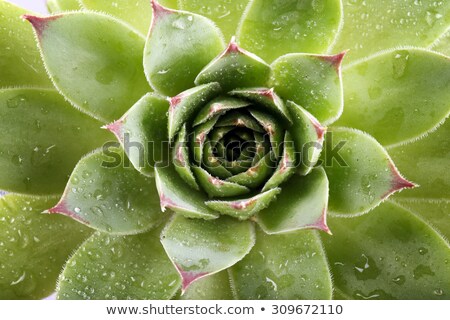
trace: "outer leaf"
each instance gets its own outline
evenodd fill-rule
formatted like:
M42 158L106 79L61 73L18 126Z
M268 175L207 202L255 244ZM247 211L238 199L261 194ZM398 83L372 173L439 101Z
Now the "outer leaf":
M149 82L154 89L166 95L173 96L194 86L194 80L198 73L224 48L223 37L212 21L202 16L188 12L175 11L163 7L153 0L153 22L146 45L144 55L144 63L145 73Z
M283 99L292 101L303 107L317 118L320 122L328 125L337 120L343 111L343 90L341 72L341 65L345 52L332 56L326 56L299 54L291 54L283 56L273 62L271 66L272 70L270 84Z
M279 193L281 192L281 188L275 188L268 191L259 194L250 198L237 200L219 201L220 200L212 201L207 201L206 204L208 207L221 213L241 220L245 220L249 218L263 209L268 207L270 203L274 201Z
M69 260L60 278L58 293L58 299L101 299L105 300L130 299L143 299L147 300L160 299L168 299L174 296L179 289L181 281L175 269L166 255L159 241L160 228L144 234L131 236L111 236L106 234L96 233L83 244Z
M114 234L133 234L146 231L161 221L162 213L158 208L159 200L154 179L142 175L131 166L123 154L123 150L115 148L109 148L105 151L99 150L83 158L76 166L71 176L63 196L58 204L48 212L52 213L60 213L71 217L95 229Z
M45 69L42 63L39 51L36 47L34 36L32 30L24 23L20 17L23 14L28 13L25 10L5 1L0 1L0 48L2 48L0 59L0 87L25 86L53 87L46 74Z
M339 0L290 0L278 1L252 0L247 9L240 26L238 33L238 40L243 47L260 56L266 61L271 62L280 56L288 53L301 52L321 53L325 52L334 39L341 19L341 4Z
M30 21L35 29L45 64L56 87L75 105L87 113L105 122L109 122L119 118L137 100L149 90L143 74L142 59L142 51L144 47L144 42L141 36L114 18L97 13L87 12L78 12L44 18L29 16L24 17Z
M148 32L150 25L152 14L150 0L136 0L134 1L124 0L106 1L90 0L78 0L84 8L108 13L117 18L127 23L138 31L141 35L145 36Z
M75 0L46 0L46 4L49 12L53 14L62 12L67 11L79 10L81 7L81 1Z
M256 235L256 244L250 253L241 261L231 268L232 283L238 299L279 299L283 300L298 299L302 300L323 299L330 299L332 290L331 277L320 240L314 231L303 231L282 235L267 235L258 229Z
M179 272L183 280L182 289L184 292L190 284L198 279L221 271L233 265L240 260L250 251L254 244L254 229L252 223L248 222L240 222L232 218L226 217L211 221L187 219L178 214L163 231L161 241L165 250Z
M2 89L0 93L0 124L2 136L0 143L0 189L15 192L30 194L56 194L62 192L67 181L68 176L81 156L98 147L110 137L108 133L100 130L101 123L79 112L69 105L56 91L48 89Z
M288 101L287 106L293 120L293 124L290 130L296 152L300 153L299 158L298 172L302 175L308 174L316 164L318 160L322 150L326 129L306 110L292 102Z
M448 240L450 237L450 200L416 199L395 199L395 203L396 203L409 210L429 223L430 226L437 231Z
M231 289L229 276L227 271L223 271L218 273L199 279L190 285L186 291L181 297L181 299L186 300L233 300L233 294Z
M181 0L179 1L181 9L200 14L214 21L224 34L226 39L229 39L236 34L237 25L240 20L246 6L249 0L235 0L231 1L227 0L210 0L206 2L201 0Z
M330 231L326 223L326 215L328 200L328 180L325 172L323 168L316 168L310 174L305 177L299 175L295 175L288 180L277 200L269 205L269 207L261 211L257 216L257 221L265 232L271 234L287 232L307 228L315 228L330 233Z
M56 281L62 267L70 254L90 233L88 229L65 217L42 215L42 211L56 203L57 198L40 198L8 194L0 199L0 299L42 299L54 291Z
M433 43L430 47L431 49L435 51L440 52L448 56L450 56L450 27L447 31L438 38Z
M214 219L218 217L218 213L208 208L204 203L207 199L205 194L192 188L184 182L172 166L155 167L156 181L157 187L160 198L160 203L162 211L164 211L168 208L189 218Z
M208 64L199 74L195 80L195 85L206 84L212 82L218 82L225 91L228 91L237 88L243 88L255 86L265 87L269 79L270 71L270 66L260 58L238 46L233 37L227 48L217 57Z
M136 169L146 175L152 175L154 172L153 168L156 162L168 161L169 157L168 133L166 124L168 120L167 111L169 107L169 102L165 98L153 93L148 93L141 98L122 118L115 122L104 127L114 133L122 145L128 157Z
M450 58L419 49L404 49L386 52L359 63L354 64L344 70L345 104L345 111L339 120L338 125L348 126L366 131L373 136L383 145L390 145L412 140L435 128L446 117L450 114Z
M450 22L450 3L446 1L420 0L408 2L401 0L352 0L343 2L344 8L344 24L333 50L350 50L347 62L353 61L384 49L406 45L411 45L419 47L425 47L432 43L437 37L445 31Z
M416 186L402 177L387 153L372 137L362 132L345 128L333 128L327 135L325 152L322 157L323 165L328 177L330 185L330 192L329 207L332 212L342 214L356 214L366 212L375 207L393 193L406 188L412 188Z
M447 121L434 132L430 134L426 137L414 143L389 149L390 154L398 166L407 176L420 185L420 187L412 190L406 190L395 197L400 198L425 198L442 199L440 198L450 199L450 171L448 170L450 143L450 121Z
M198 86L183 92L170 100L170 103L168 125L169 140L172 140L184 123L195 115L204 105L208 101L220 93L221 89L219 83L210 83L204 85Z
M447 262L450 258L450 251L447 243L422 221L415 217L410 212L390 203L384 203L370 214L350 219L332 218L329 226L333 229L334 237L323 236L325 246L330 262L334 276L334 283L337 288L353 299L448 299L450 295L450 266Z

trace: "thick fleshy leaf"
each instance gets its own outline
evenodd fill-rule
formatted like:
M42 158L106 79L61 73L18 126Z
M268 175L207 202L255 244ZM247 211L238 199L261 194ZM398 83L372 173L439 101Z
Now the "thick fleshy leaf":
M450 263L450 252L448 244L426 224L406 210L391 203L385 202L369 214L354 218L330 218L330 226L333 231L333 236L323 236L325 246L334 277L334 285L341 291L353 299L450 299Z
M449 164L450 136L450 121L448 120L434 132L431 133L426 137L411 144L398 146L393 148L389 148L389 153L398 167L408 178L417 183L421 187L411 190L406 190L396 195L397 198L411 198L442 199L440 198L450 199L450 170L448 170Z
M291 119L289 114L282 99L275 93L273 87L272 89L264 88L247 88L245 89L240 89L232 90L229 94L237 97L251 101L256 103L253 107L262 106L268 108L268 110L276 115L281 116L285 120L291 124Z
M245 258L230 269L232 284L238 299L251 299L255 300L268 299L292 300L297 299L301 300L330 299L332 292L332 285L331 276L320 240L315 231L303 231L282 235L268 235L257 228L256 237L256 243L253 249Z
M79 10L81 7L82 0L46 0L46 4L49 12L53 14L60 13L66 11L70 11Z
M401 0L352 0L343 2L345 23L332 50L350 50L347 62L353 61L384 49L409 45L420 47L427 47L440 35L446 30L450 22L450 3L446 1L420 0L408 2Z
M1 50L0 57L0 87L26 86L53 87L47 75L40 56L33 33L31 28L22 22L21 15L28 13L25 10L5 1L0 1L0 46Z
M121 144L134 167L142 173L146 175L152 175L154 172L154 168L155 163L165 161L169 159L169 148L167 128L166 124L168 120L167 112L169 108L169 103L166 98L153 93L148 93L139 100L122 118L115 122L104 127L114 133Z
M339 125L360 129L370 134L384 145L391 145L413 140L432 130L450 114L450 61L448 57L420 49L401 49L387 52L355 64L345 69L343 76L345 91L345 111L337 123Z
M288 101L287 104L288 109L292 117L293 123L292 127L290 129L296 152L300 153L299 165L297 171L302 175L308 174L316 164L322 151L326 128L322 127L315 117L313 116L306 110L292 102Z
M277 119L266 113L262 112L258 110L253 109L249 111L254 118L255 118L264 129L267 134L268 134L271 145L275 158L279 158L283 139L284 137L284 131L282 126Z
M132 234L144 232L160 222L163 216L159 206L159 199L155 184L155 179L142 175L130 165L122 150L118 148L109 148L105 150L99 150L83 158L76 166L71 176L63 196L57 205L47 211L51 213L59 213L70 217L95 229L114 234Z
M208 207L221 213L241 220L245 220L267 207L276 199L277 195L281 192L281 188L275 188L270 190L256 195L250 198L245 199L222 201L218 200L212 201L207 201L206 204Z
M164 251L159 241L161 227L150 232L138 235L128 236L113 236L105 234L96 233L81 246L69 260L60 278L57 299L81 299L85 300L90 299L108 300L141 299L145 300L168 299L174 296L180 287L181 281L179 275Z
M179 0L180 8L187 11L197 13L211 19L222 31L224 33L225 39L229 39L236 34L238 24L249 0L211 0L207 1L197 0Z
M193 283L189 287L181 297L181 299L186 300L233 300L233 294L231 289L230 280L227 270L211 275L199 279Z
M207 104L203 109L199 111L193 123L196 126L201 124L209 120L218 115L222 115L228 111L245 107L251 104L250 103L239 99L228 97L219 97L207 103Z
M327 176L323 168L316 168L311 173L304 177L299 175L294 175L283 185L283 189L276 201L271 203L268 208L261 211L257 216L257 221L266 233L270 234L287 232L307 228L315 228L330 233L326 220L329 188Z
M207 141L204 148L203 161L203 167L207 169L210 174L221 179L225 179L231 177L232 173L226 168L225 167L213 153L212 146L210 142L211 141Z
M343 111L343 89L341 73L341 65L345 52L335 55L325 55L293 54L285 55L274 61L271 66L272 70L270 85L274 87L276 92L285 100L290 100L301 106L316 117L322 123L328 125L337 120Z
M58 194L62 192L69 176L77 162L83 155L100 146L110 137L109 133L100 129L101 123L77 111L65 101L56 91L49 89L18 89L0 89L0 124L2 135L0 142L0 189L15 192L29 194Z
M43 211L56 203L57 198L51 198L23 196L9 194L0 199L0 299L41 299L46 297L54 291L57 279L63 265L72 252L86 238L90 235L90 230L66 217L42 215Z
M172 160L175 169L183 180L190 186L195 189L199 191L199 187L197 183L194 175L191 169L191 166L189 160L188 140L187 136L186 125L184 125L178 134L174 145L173 152L173 156Z
M289 132L286 132L284 141L282 146L283 148L283 153L281 158L275 171L265 184L262 190L263 192L273 188L277 187L284 182L290 178L297 170L296 165L297 164L296 157L296 153L291 135Z
M275 166L274 157L273 153L267 153L264 157L253 166L247 170L241 173L235 175L227 179L227 181L233 182L243 186L254 189L257 188L263 184L275 170Z
M251 192L246 186L240 184L222 180L215 177L208 173L205 169L198 167L193 167L193 171L194 171L197 177L199 183L202 187L205 192L211 197L230 197L242 195Z
M227 127L231 126L238 127L247 128L254 131L262 133L264 132L264 128L252 117L249 114L236 111L234 112L230 112L220 118L215 127Z
M201 278L221 271L233 265L240 260L250 251L253 246L255 241L253 224L249 222L238 221L229 217L222 217L218 219L210 221L195 219L187 219L177 214L164 230L161 236L161 242L168 255L179 272L182 278L182 290L185 291L191 283Z
M157 91L169 96L173 96L194 86L194 79L203 68L217 55L224 49L223 36L212 21L202 16L188 12L175 11L163 7L153 0L153 21L146 44L144 55L144 63L145 73L150 84Z
M217 83L211 83L195 87L183 92L176 96L170 99L170 103L168 125L169 140L172 140L184 123L194 116L206 103L208 101L220 93L221 89L220 85Z
M433 229L437 231L447 239L450 239L450 199L400 199L396 198L395 202L420 217L428 223Z
M207 139L208 133L212 130L218 119L218 116L217 116L194 128L192 136L192 142L191 147L193 155L194 160L197 164L201 163L204 156L208 156L210 152L212 156L212 150L209 150L211 147L211 142ZM207 152L204 154L205 149Z
M344 214L355 214L367 212L375 207L392 194L405 188L412 188L416 186L402 177L384 148L372 137L364 133L353 129L343 128L334 128L327 134L325 150L322 154L322 164L328 176L330 188L329 208L333 213Z
M212 82L219 82L224 91L228 91L237 88L256 87L260 86L262 87L267 86L271 69L269 65L257 56L239 47L236 43L233 37L227 48L216 58L209 63L198 75L195 80L196 85L204 84Z
M333 41L340 24L341 14L341 1L337 0L291 0L277 1L253 0L247 9L238 31L238 39L241 46L270 62L284 54L300 52L324 53Z
M156 183L160 199L161 210L164 211L168 208L189 218L216 219L219 214L206 206L204 202L208 199L204 193L191 188L189 185L184 182L172 166L155 167Z
M444 54L448 56L450 56L450 30L449 28L446 32L433 42L433 44L429 47L433 50Z
M83 8L107 13L127 23L139 32L141 35L146 36L149 29L152 16L152 12L150 2L150 0L135 0L133 1L125 0L105 1L93 0L78 0Z
M63 95L77 107L96 118L105 122L110 122L120 117L143 95L149 90L143 73L142 58L142 53L144 46L144 40L141 36L119 21L111 17L99 13L87 12L77 12L43 18L29 15L25 17L34 27L46 67L55 85Z

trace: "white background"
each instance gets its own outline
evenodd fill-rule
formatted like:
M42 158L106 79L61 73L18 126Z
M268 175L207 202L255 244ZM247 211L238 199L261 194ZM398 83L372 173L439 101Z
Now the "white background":
M7 1L18 5L25 8L41 13L47 13L46 5L45 4L46 0L7 0Z

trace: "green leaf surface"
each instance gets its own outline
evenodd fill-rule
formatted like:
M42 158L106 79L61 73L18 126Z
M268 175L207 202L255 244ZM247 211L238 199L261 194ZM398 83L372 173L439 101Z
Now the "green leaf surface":
M53 87L47 75L40 56L32 29L21 19L21 15L31 13L10 3L5 1L0 1L0 48L2 48L0 55L0 87L27 86L35 86L52 88Z
M41 299L46 297L54 291L57 279L62 267L71 253L90 233L88 229L66 217L43 215L42 212L56 203L57 198L31 197L10 194L0 198L0 299Z
M389 152L398 167L402 172L419 185L419 187L412 190L406 190L395 196L398 198L417 198L442 199L440 198L450 199L450 170L448 170L450 155L450 121L447 120L441 127L424 138L408 145L403 145L392 148L389 148Z
M147 35L150 25L152 17L152 12L150 0L136 0L132 1L126 0L104 1L94 0L78 0L83 8L107 13L127 23L139 32L143 36Z
M230 279L227 271L225 270L218 273L207 276L199 279L190 285L183 295L181 297L182 300L233 300L233 295L230 284Z
M83 155L100 146L111 137L108 133L100 129L101 123L79 112L67 103L56 91L49 89L18 89L0 89L0 124L2 136L0 143L0 189L18 193L44 195L49 194L58 194L62 192L69 176L78 161Z
M154 165L158 162L167 161L169 158L169 148L167 127L166 124L168 120L167 112L169 108L169 103L167 99L154 93L147 93L133 106L127 112L122 118L115 122L104 127L114 133L124 149L133 166L143 174L151 176L154 172Z
M448 262L450 258L450 252L448 244L426 224L406 210L394 204L386 202L369 214L350 219L346 218L330 218L330 227L333 231L333 236L324 235L323 239L334 277L334 283L337 288L353 299L448 299L450 295L450 266Z
M275 188L270 190L256 195L250 198L245 199L222 201L218 200L212 201L207 201L206 204L211 209L221 213L241 220L245 220L267 207L276 199L277 195L281 192L281 188Z
M393 199L397 205L398 204L407 209L427 222L433 229L437 231L449 241L450 237L450 200L444 199L439 200L435 199L398 199Z
M212 20L222 31L227 40L236 34L238 24L249 0L210 0L206 2L202 0L179 0L180 8L184 10L196 13L204 16Z
M370 134L384 145L391 145L413 140L432 130L450 114L450 58L420 49L403 49L386 52L359 63L354 64L345 69L343 73L345 92L345 111L335 125L346 126L362 130Z
M46 0L46 5L48 10L51 14L55 14L64 12L65 11L69 11L80 10L81 6L82 0Z
M206 170L200 167L193 166L193 170L197 178L199 183L204 191L208 194L210 198L215 197L230 197L242 195L251 192L246 186L240 184L222 180L217 178L213 176Z
M341 73L341 65L345 52L332 56L326 55L290 54L281 57L274 61L271 66L272 70L270 84L281 97L285 100L290 100L301 106L316 117L322 123L328 125L337 120L343 111L343 89Z
M203 158L203 167L207 168L208 172L215 177L217 177L221 179L225 179L231 177L232 173L226 168L225 167L213 153L211 141L207 140L205 144Z
M257 221L265 232L271 234L287 232L307 228L315 228L330 233L329 229L326 223L326 217L328 201L329 186L327 176L323 168L315 168L311 173L304 177L299 175L294 175L283 185L283 189L276 201L272 202L269 207L261 211L257 216Z
M299 162L297 170L301 175L307 175L313 168L316 164L322 151L326 129L307 111L298 105L290 101L287 102L287 107L290 112L292 118L293 124L289 131L292 135L292 139L296 152L300 153L299 158Z
M218 82L225 91L227 91L238 88L255 87L266 87L269 79L270 71L270 66L259 57L239 47L233 38L226 49L217 57L208 64L198 75L195 80L196 85L214 82Z
M172 166L155 167L156 184L160 198L160 205L163 212L167 208L189 218L216 219L219 214L205 205L205 201L209 198L203 192L193 189L187 184L182 179Z
M208 157L213 156L212 149L212 144L208 137L209 132L213 129L219 117L217 116L212 118L206 122L194 128L192 136L192 142L191 146L194 160L199 165L202 161L204 159L208 160ZM204 161L207 163L209 161Z
M192 118L203 107L205 103L219 94L221 90L219 83L208 83L210 84L201 85L187 90L172 98L170 102L168 125L169 140L172 140L184 123Z
M449 29L437 39L434 41L430 47L432 50L445 54L445 55L450 56L450 29Z
M78 12L43 18L32 16L25 17L33 24L46 67L55 85L63 95L67 97L73 104L94 117L105 122L110 122L117 119L122 115L143 95L149 90L143 71L142 60L142 54L144 47L144 41L141 36L116 19L99 13L87 12Z
M229 217L222 217L218 219L209 221L197 219L187 219L178 214L168 225L164 230L161 237L162 244L167 253L179 272L183 280L182 289L184 292L189 286L189 285L198 279L218 272L230 267L240 260L250 251L253 246L255 241L253 224L250 222L238 221Z
M254 189L264 184L275 170L274 156L273 153L268 153L254 165L247 170L241 173L235 175L227 179L227 181L233 182L246 187Z
M328 176L330 189L329 208L333 213L347 215L364 213L374 208L393 193L403 189L416 186L402 177L384 148L372 137L360 131L346 128L332 128L326 136L326 145L322 157L322 164Z
M177 171L180 176L188 185L197 190L199 190L199 187L197 183L194 175L192 171L189 159L188 140L187 136L186 125L184 125L178 134L174 145L172 162L173 162L175 170Z
M240 26L238 33L239 44L244 48L258 55L270 63L280 56L289 53L303 52L318 53L326 52L333 41L339 28L341 16L341 1L337 0L288 0L280 1L252 0L247 8Z
M216 127L227 127L231 126L244 128L244 127L257 132L264 133L265 131L263 127L256 121L254 117L251 116L247 113L242 113L238 111L232 111L221 117L219 121L217 122Z
M296 165L296 152L294 146L293 141L289 132L286 132L284 141L283 142L283 153L281 158L275 171L265 184L262 190L263 192L273 188L277 187L284 182L290 178L297 170Z
M418 47L426 47L445 31L450 23L450 2L446 1L422 0L413 1L393 0L351 0L343 1L344 11L344 24L332 51L350 50L347 62L351 62L388 48L410 45Z
M241 261L231 268L230 273L234 290L238 299L244 299L259 300L263 299L298 300L330 299L332 292L332 282L325 255L320 240L315 231L303 231L282 235L268 235L257 228L256 235L256 243L251 252Z
M59 213L69 216L95 229L112 234L132 234L144 232L160 222L163 215L159 207L159 199L156 188L155 179L142 175L131 166L122 149L110 147L106 150L99 150L83 158L74 169L60 202L48 212Z
M144 234L129 236L113 236L105 234L96 233L81 246L69 260L60 278L57 298L73 300L83 299L112 300L134 300L139 299L146 300L169 299L174 296L179 289L181 282L177 272L171 263L159 241L161 227Z
M275 159L280 157L281 148L284 137L284 132L282 124L274 117L268 114L251 108L250 113L258 122L265 131L269 137L270 142L275 158Z
M173 96L194 86L194 80L200 71L217 55L224 49L223 36L212 21L202 16L188 12L175 11L160 6L157 2L153 2L153 12L154 20L146 44L144 54L144 63L145 73L150 84L157 91L169 96Z
M195 126L202 124L218 115L222 115L228 111L245 107L251 103L243 100L224 96L226 97L219 97L214 99L207 103L205 107L202 108L198 113L193 123L194 127Z

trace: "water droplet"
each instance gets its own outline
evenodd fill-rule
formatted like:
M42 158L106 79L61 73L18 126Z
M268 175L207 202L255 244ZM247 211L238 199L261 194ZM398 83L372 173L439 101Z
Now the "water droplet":
M12 161L14 165L19 166L21 166L23 162L24 159L19 155L13 155L12 159L10 160Z
M172 24L173 27L178 29L183 30L189 28L193 23L193 17L192 15L188 15L188 16L183 15L174 21Z
M27 101L27 100L26 96L21 94L7 100L7 107L10 108L17 108L26 105Z
M421 247L423 248L419 248L419 253L422 255L426 255L424 254L428 253L428 249Z
M406 280L405 276L401 275L401 276L396 277L392 279L393 282L398 285L402 285L404 284Z
M113 81L115 73L113 68L112 68L108 66L106 67L105 67L96 73L96 80L100 83L106 85L111 84L112 80Z
M394 52L393 61L393 78L395 79L399 79L404 76L405 72L406 71L409 58L409 51L405 50L402 50Z
M74 210L75 213L80 213L81 212L81 208L77 207L75 207Z
M437 296L441 296L445 293L444 292L443 290L439 288L439 289L434 290L433 293Z

